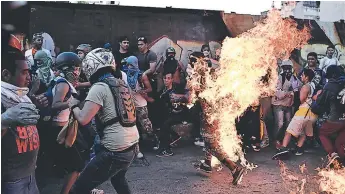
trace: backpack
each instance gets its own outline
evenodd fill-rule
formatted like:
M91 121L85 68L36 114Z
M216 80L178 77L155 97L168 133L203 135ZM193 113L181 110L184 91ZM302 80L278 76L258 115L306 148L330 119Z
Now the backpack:
M107 84L108 85L115 100L115 107L117 115L117 117L109 120L103 123L100 120L98 116L95 117L96 121L99 126L98 129L104 129L105 126L108 126L118 122L124 127L132 127L136 125L136 111L134 102L133 97L131 93L130 87L122 80L114 77L107 77L99 81ZM103 135L102 131L99 131L100 136L102 137Z

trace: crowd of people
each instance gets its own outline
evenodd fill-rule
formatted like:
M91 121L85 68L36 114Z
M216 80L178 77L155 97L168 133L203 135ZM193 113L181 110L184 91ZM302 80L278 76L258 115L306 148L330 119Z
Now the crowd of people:
M205 44L201 49L190 54L187 68L176 57L176 51L172 46L166 49L163 64L157 64L157 55L149 48L147 37L137 37L138 52L129 51L129 37L123 36L118 39L119 50L113 51L110 43L106 43L103 48L94 48L89 44L80 44L74 52L62 52L53 60L48 50L42 48L42 33L34 33L32 40L32 49L23 52L10 46L2 54L2 82L1 86L2 126L2 180L2 192L8 194L39 193L35 178L35 169L48 167L66 175L61 194L103 193L95 188L109 179L118 193L131 193L125 175L133 160L144 158L141 147L147 145L157 152L156 157L168 157L174 155L173 148L182 137L174 130L173 125L189 122L193 123L192 135L196 145L205 148L205 159L194 167L208 173L212 172L211 156L216 157L220 162L231 170L234 186L241 181L245 169L228 158L224 151L220 149L217 133L217 124L211 125L204 122L206 115L204 111L209 105L199 96L192 107L188 106L192 92L187 83L191 76L196 73L202 75L199 84L203 85L203 74L212 73L221 67L219 63L219 56L212 57L210 46ZM236 122L236 128L243 141L243 149L258 151L273 142L278 150L272 159L287 159L291 153L302 155L305 149L311 149L320 142L330 158L326 167L337 168L345 163L344 145L345 141L345 73L338 60L333 57L334 46L328 46L327 56L318 63L317 53L312 52L308 54L307 66L299 72L294 72L293 63L290 59L283 60L280 66L280 73L276 92L272 97L272 106L275 124L274 130L275 135L270 137L265 124L262 106L250 107ZM66 146L67 139L74 134L67 132L65 140L56 141L63 131L72 127L71 123L78 123L72 146ZM206 88L201 87L199 91L193 91L196 95ZM292 140L296 142L294 146L288 146ZM324 121L321 125L315 124Z

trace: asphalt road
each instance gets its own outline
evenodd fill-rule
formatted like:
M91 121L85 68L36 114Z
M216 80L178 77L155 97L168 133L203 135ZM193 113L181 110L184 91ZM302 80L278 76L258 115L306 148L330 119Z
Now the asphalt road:
M275 153L273 148L266 148L258 152L251 152L246 155L248 160L258 165L258 168L248 172L244 177L241 185L235 186L231 184L232 178L227 168L219 172L215 172L211 174L205 174L194 169L192 163L202 158L203 154L202 149L191 144L191 142L181 142L174 150L175 155L170 157L162 158L157 158L152 150L144 153L151 166L143 166L140 161L133 164L127 174L127 178L132 189L133 193L146 194L196 194L203 193L212 194L235 193L253 193L257 194L262 193L273 194L271 193L287 194L292 192L297 193L318 193L318 187L316 167L320 166L324 155L323 151L319 150L311 153L306 153L301 156L293 156L290 160L286 161L286 167L292 171L287 171L283 177L280 171L280 166L277 161L271 160L271 156ZM62 186L63 180L60 178L44 177L45 183L41 188L41 194L58 194ZM109 180L97 188L103 189L106 194L111 193L116 193ZM299 166L306 163L306 172L301 173ZM302 179L307 181L302 191L301 189ZM37 181L41 182L42 177Z

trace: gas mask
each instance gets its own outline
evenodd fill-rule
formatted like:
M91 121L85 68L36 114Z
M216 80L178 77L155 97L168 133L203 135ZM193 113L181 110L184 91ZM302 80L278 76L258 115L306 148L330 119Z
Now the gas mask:
M167 60L174 60L175 58L175 53L167 53Z
M290 66L282 66L283 72L286 76L286 77L290 78L288 77L291 77L293 72L292 71L292 67Z

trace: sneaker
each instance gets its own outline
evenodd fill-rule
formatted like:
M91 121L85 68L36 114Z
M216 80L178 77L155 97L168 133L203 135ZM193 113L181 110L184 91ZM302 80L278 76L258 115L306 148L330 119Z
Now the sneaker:
M265 148L269 146L269 140L267 137L266 139L262 139L264 140L260 143L260 147L262 148Z
M139 151L137 155L137 158L140 159L144 157L144 155Z
M272 158L273 159L280 159L281 156L288 155L289 153L289 149L285 147L281 147L283 148L280 148L277 152Z
M304 151L303 147L300 147L296 146L296 150L295 154L296 156L300 156L304 154Z
M201 161L199 162L195 164L194 163L194 168L197 168L195 169L200 170L207 173L212 173L212 167L206 164L205 162Z
M160 146L160 142L158 138L156 136L154 142L153 150L158 150Z
M240 184L242 180L244 172L245 172L245 169L241 167L236 167L236 169L232 176L233 176L233 179L232 184L235 185Z
M219 172L223 169L223 165L221 164L217 164L212 168L216 169L217 172Z
M94 194L104 194L104 191L99 189L91 189L93 190L89 193Z
M193 143L197 146L204 147L205 145L204 141L200 140L196 141Z
M259 152L261 148L259 145L255 145L253 144L251 145L252 149L256 152Z
M153 150L155 150L155 151L159 149L159 143L157 143L154 147L153 145Z
M163 157L172 156L174 154L171 149L163 149L155 156L159 157Z
M89 193L94 194L104 194L104 191L102 190L96 189L94 189Z
M336 153L330 153L332 154L328 155L328 162L326 166L326 168L330 168L330 167L334 166L335 163L337 162L334 162L340 160L340 158L338 154Z
M170 146L173 146L177 141L181 139L181 136L177 135L176 137L173 137L172 142L171 141Z

